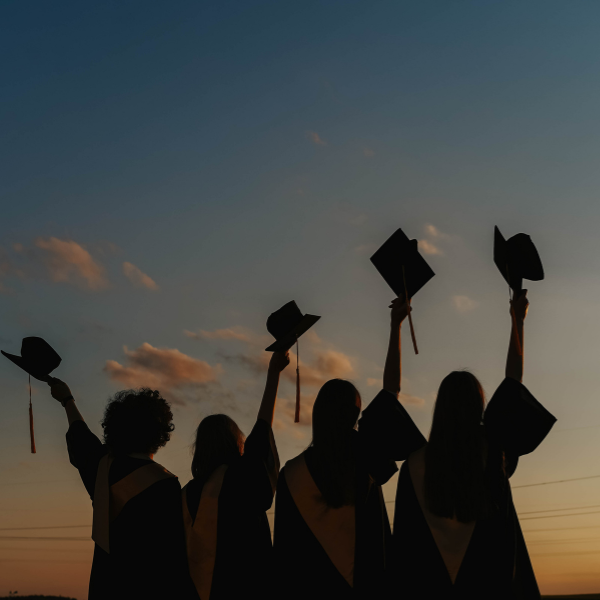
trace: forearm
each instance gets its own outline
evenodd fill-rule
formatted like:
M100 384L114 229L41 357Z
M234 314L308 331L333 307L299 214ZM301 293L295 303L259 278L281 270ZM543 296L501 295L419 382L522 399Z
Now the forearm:
M401 389L401 323L392 322L387 355L384 369L383 382L383 389L393 394L397 397Z
M267 379L260 407L257 418L262 419L271 425L273 424L274 412L277 395L280 372L269 370L267 375Z
M84 420L78 408L75 403L74 399L71 396L71 399L64 401L63 405L67 416L69 426L76 421L84 421Z
M522 383L524 366L524 323L522 319L512 317L511 332L507 360L506 365L505 376L516 380Z

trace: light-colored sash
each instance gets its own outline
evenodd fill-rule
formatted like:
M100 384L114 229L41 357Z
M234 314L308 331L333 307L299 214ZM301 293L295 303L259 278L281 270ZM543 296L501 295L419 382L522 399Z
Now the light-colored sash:
M463 523L454 518L446 518L437 516L430 512L426 506L424 494L425 456L425 447L411 454L407 462L410 475L419 504L427 522L438 549L441 555L452 582L454 583L469 545L475 527L476 521Z
M116 519L127 502L157 482L169 478L177 477L157 463L153 462L135 470L109 488L109 471L113 458L106 454L99 462L94 492L92 540L108 553L110 552L109 531L110 523Z
M305 459L304 453L286 463L284 472L286 481L292 497L302 517L319 543L322 547L335 567L348 583L353 586L355 551L355 506L343 506L339 508L331 508L327 504L309 472Z
M192 519L187 503L186 485L182 491L184 521L188 562L190 574L201 600L209 600L212 584L216 555L217 543L218 503L227 465L220 465L212 474L203 487L195 520Z

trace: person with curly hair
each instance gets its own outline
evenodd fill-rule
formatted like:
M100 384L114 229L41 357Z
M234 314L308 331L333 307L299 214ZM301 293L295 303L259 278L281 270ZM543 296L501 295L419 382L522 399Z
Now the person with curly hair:
M89 587L89 600L126 599L162 600L166 598L198 599L187 569L180 484L177 477L153 460L154 454L168 442L174 427L170 405L157 391L145 388L119 391L108 401L102 423L104 443L89 429L77 407L68 385L59 379L48 377L52 395L65 409L69 425L66 437L70 461L77 469L93 503L93 519L92 538L95 544Z
M191 469L193 478L183 489L184 513L189 569L197 591L202 600L225 600L244 597L254 597L268 600L273 594L273 553L269 523L265 512L272 506L279 470L279 461L272 430L273 417L280 375L290 362L288 352L274 352L270 360L265 388L256 423L246 439L237 424L227 415L217 414L205 417L198 426Z

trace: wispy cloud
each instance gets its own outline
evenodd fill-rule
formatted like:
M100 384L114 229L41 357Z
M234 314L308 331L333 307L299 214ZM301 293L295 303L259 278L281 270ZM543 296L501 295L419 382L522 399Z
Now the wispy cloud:
M217 382L222 370L221 365L212 366L205 361L191 357L173 348L157 348L148 343L144 343L135 350L130 350L125 346L124 351L126 357L125 366L114 360L107 360L104 370L112 380L129 387L149 387L158 390L166 396L170 396L175 402L185 403L179 392L187 388L196 388Z
M424 239L425 240L419 240L418 245L419 250L428 255L443 255L443 251L433 243L429 241Z
M464 295L456 295L452 297L453 304L456 310L461 313L465 313L473 310L478 307L478 302Z
M432 224L425 224L425 232L429 237L434 238L441 240L451 240L453 236L449 234L443 232L437 227Z
M327 146L327 142L321 138L317 132L311 131L307 131L306 134L307 138L316 145L325 146Z
M250 342L251 338L249 333L242 331L242 329L238 327L233 327L231 328L219 329L212 331L199 330L198 332L193 332L188 330L184 330L184 334L188 337L193 339L212 340L236 340L246 342Z
M122 266L124 275L126 276L135 287L141 287L155 291L159 289L158 286L154 280L146 274L141 271L138 267L129 262L124 262Z
M42 251L42 261L46 268L52 281L75 284L92 291L97 291L107 288L109 284L104 267L94 259L83 246L72 240L61 240L55 237L51 237L47 239L38 238L35 243L36 247Z

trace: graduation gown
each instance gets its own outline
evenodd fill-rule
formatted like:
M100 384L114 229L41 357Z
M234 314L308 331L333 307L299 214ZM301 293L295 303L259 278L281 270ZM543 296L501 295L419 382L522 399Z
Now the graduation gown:
M423 482L425 468L424 449L414 452L402 466L397 488L394 524L394 563L389 572L394 597L409 600L447 599L458 600L507 600L512 599L539 600L540 594L514 505L508 479L515 472L519 456L534 450L545 437L556 420L528 391L521 383L507 378L490 401L484 415L484 433L487 443L486 481L495 507L489 517L468 523L438 517L429 512L424 503Z
M160 476L161 467L151 460L120 456L108 461L108 449L89 429L84 421L73 422L66 435L70 461L78 470L92 501L97 493L99 502L103 491L96 484L103 477L99 470L104 469L108 480L105 495L110 504L111 517L102 542L95 544L89 587L89 600L95 600L143 598L147 600L170 598L197 598L187 570L180 485L177 478L162 469L164 476ZM98 521L98 510L94 515L94 528ZM140 476L146 473L145 479L140 488ZM98 531L94 531L95 540L100 539Z
M183 501L189 566L191 575L201 600L214 600L240 598L246 596L267 599L271 597L273 586L273 552L270 529L266 513L271 508L279 470L279 461L271 426L264 420L258 419L245 443L243 456L217 468L206 481L192 480L183 488Z
M394 459L403 460L412 451L426 442L394 395L382 390L364 411L357 432L353 432L355 467L355 506L328 507L318 488L318 470L312 447L285 465L280 475L277 488L274 537L275 567L278 577L278 597L301 600L361 598L379 598L386 592L385 571L391 548L391 532L381 487L398 470Z

